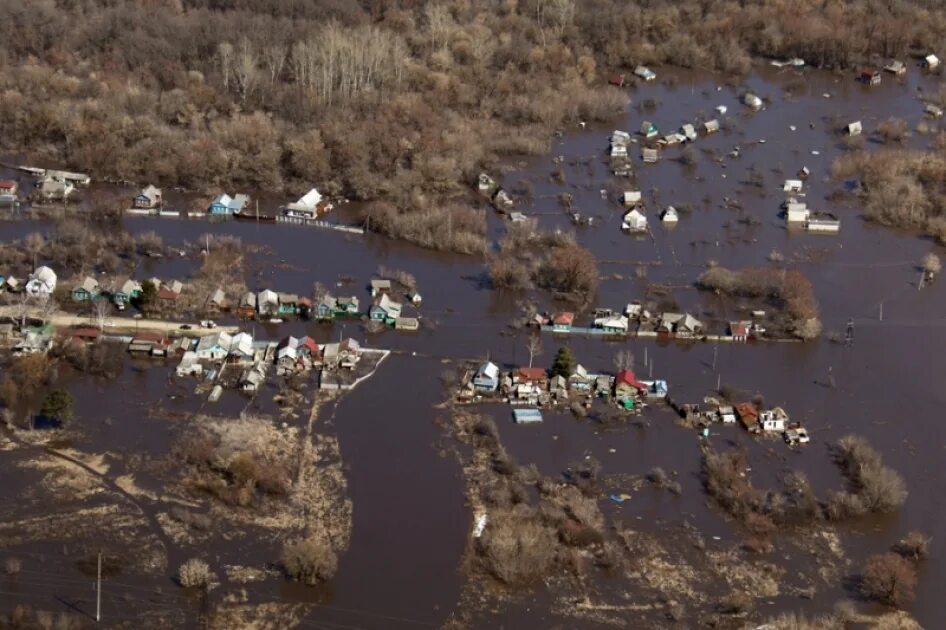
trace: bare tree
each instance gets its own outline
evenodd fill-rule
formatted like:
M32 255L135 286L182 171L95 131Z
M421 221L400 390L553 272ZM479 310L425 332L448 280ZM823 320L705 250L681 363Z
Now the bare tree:
M628 370L633 370L635 359L634 354L628 350L621 350L616 353L613 359L614 366L617 371Z
M45 238L39 233L33 232L25 236L24 243L25 250L31 255L33 271L35 271L37 264L37 258L39 254L44 248L46 244Z
M542 355L542 348L540 336L536 334L530 336L526 346L529 353L529 368L533 367L534 357Z
M259 79L258 57L255 51L247 38L244 38L234 60L233 68L234 78L240 95L241 101L245 103L248 98L257 86Z
M105 299L93 300L93 308L96 321L96 324L100 331L104 331L106 321L111 311L111 304L109 300Z
M52 295L47 295L45 294L39 297L39 302L41 319L44 324L47 323L51 316L53 314L59 310L58 302L54 299Z
M264 63L269 73L270 85L275 84L282 74L288 55L288 49L286 45L277 42L268 45L264 47L262 52Z
M29 305L30 295L25 291L19 292L19 301L20 325L21 329L25 328L28 315L30 311L30 303Z
M940 257L933 252L929 252L922 258L922 268L928 280L931 280L941 271L942 265Z
M233 64L234 52L233 46L228 42L221 42L218 47L218 54L224 86L225 90L229 89L230 79Z

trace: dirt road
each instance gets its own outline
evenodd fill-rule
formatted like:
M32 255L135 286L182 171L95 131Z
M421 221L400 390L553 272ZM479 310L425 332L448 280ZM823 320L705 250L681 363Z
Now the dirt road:
M182 322L177 322L147 319L137 319L129 317L107 317L103 328L107 332L118 332L155 331L168 333L173 332L183 335L192 336L201 336L218 332L226 332L232 334L238 332L239 328L235 326L219 326L213 329L201 328L198 323L190 323L191 328L187 330L181 330ZM91 326L98 327L95 318L62 312L58 312L48 316L47 321L56 327L85 326ZM0 317L17 318L23 316L22 308L18 306L0 306ZM43 319L42 314L38 309L29 309L26 317L33 319Z

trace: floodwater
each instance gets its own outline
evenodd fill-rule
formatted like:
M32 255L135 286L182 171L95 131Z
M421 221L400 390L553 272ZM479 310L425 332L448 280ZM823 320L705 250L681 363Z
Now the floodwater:
M868 133L889 116L904 118L913 130L923 118L919 95L938 91L941 81L912 69L902 82L886 75L882 85L867 89L847 74L760 68L745 84L770 101L762 111L750 112L737 101L740 90L708 75L657 70L675 81L632 89L629 113L611 124L565 133L546 156L524 160L503 178L508 189L528 179L535 199L518 208L550 229L573 230L601 262L600 306L620 308L633 299L644 299L648 284L668 285L681 308L700 316L718 309L714 301L691 287L710 259L728 267L765 266L773 249L812 280L826 332L843 332L849 317L855 321L855 340L851 348L829 342L719 345L545 337L537 365L549 364L558 345L566 345L588 370L610 370L615 351L632 349L642 374L645 352L654 377L667 379L676 400L701 400L721 383L780 405L809 428L813 443L794 451L778 440L755 440L736 427L715 427L709 441L717 446L746 448L756 486L774 486L787 471L804 470L820 498L843 483L830 461L827 445L847 433L863 434L905 478L911 496L896 516L859 522L846 529L843 542L854 572L866 556L883 550L913 528L934 535L932 557L924 564L912 613L924 627L946 627L946 609L939 605L938 585L946 582L946 550L935 535L946 529L943 458L946 430L937 417L946 397L933 378L946 369L946 295L940 281L918 292L916 266L924 252L944 250L920 235L867 224L854 204L826 199L839 186L828 180L831 162L845 149L837 128L859 119ZM366 334L358 321L332 327L303 321L254 328L258 336L308 333L323 341L343 335L408 353L389 359L372 379L322 413L338 432L355 513L352 543L328 592L308 597L323 604L308 619L332 627L405 627L440 623L451 613L462 581L458 569L470 523L455 462L438 454L435 404L443 397L438 358L485 359L513 367L528 359L522 334L509 328L519 296L490 291L480 259L432 252L372 235L362 237L297 226L128 217L125 227L136 232L155 230L171 245L197 242L205 232L224 232L271 250L254 262L263 279L248 278L249 287L308 293L315 281L368 302L365 285L380 264L414 273L424 300L419 313L432 325L414 333ZM658 465L681 482L680 497L645 486L620 507L602 497L602 508L628 526L658 531L662 525L689 522L722 547L740 541L740 532L706 501L699 482L699 445L695 432L678 427L669 411L651 409L641 423L613 430L551 412L541 426L514 426L508 408L489 406L480 410L496 418L505 446L521 465L533 463L545 474L556 475L570 464L591 456L603 463L603 474L643 475ZM635 132L646 118L666 133L700 116L721 118L725 130L695 143L697 162L691 167L677 162L680 148L665 149L658 164L642 165L632 145L634 184L614 179L606 166L607 138L613 128ZM88 423L95 449L162 450L172 429L140 420L132 401L104 409L80 401L78 422ZM789 232L779 215L783 181L805 166L812 172L805 186L809 207L838 214L843 224L838 237ZM80 395L102 401L118 395L176 404L160 391L167 373L126 372L116 384L83 384ZM632 238L620 232L619 192L633 187L644 192L654 238ZM826 611L848 594L839 584L806 601L782 596L770 609ZM593 227L574 228L555 196L573 193L577 210L596 218ZM0 237L8 240L47 226L43 222L0 223ZM546 613L516 611L516 626L546 627L554 622ZM656 221L657 210L668 204L683 210L678 226L669 230ZM184 276L189 270L187 261L155 262L152 273ZM565 184L552 181L557 155L564 156ZM307 597L292 587L270 593L295 601ZM501 218L490 213L490 234L497 238L504 230ZM907 146L926 147L934 135L913 134ZM762 178L762 187L747 183L750 168ZM742 210L725 208L724 197L740 202ZM729 107L725 117L713 111L718 104ZM658 104L653 111L643 111L648 98ZM738 144L740 158L725 157ZM634 272L646 264L646 278Z

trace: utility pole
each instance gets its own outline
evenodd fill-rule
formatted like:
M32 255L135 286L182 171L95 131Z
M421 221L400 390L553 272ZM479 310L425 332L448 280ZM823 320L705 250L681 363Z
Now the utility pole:
M880 302L879 309L879 321L883 321L883 302Z
M721 374L717 372L717 386L716 391L721 394Z
M645 366L648 365L648 349L646 345L645 347L645 351L644 360Z
M100 551L98 554L97 569L96 605L96 622L100 622L101 618L101 582L102 560L102 555Z
M718 349L718 345L714 345L713 369L714 371L716 370L717 360Z

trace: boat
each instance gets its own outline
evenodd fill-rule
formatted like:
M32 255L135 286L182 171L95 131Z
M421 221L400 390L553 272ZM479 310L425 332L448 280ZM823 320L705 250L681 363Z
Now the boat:
M259 222L264 223L275 223L277 219L275 215L264 215L253 213L234 212L233 217L238 220Z

